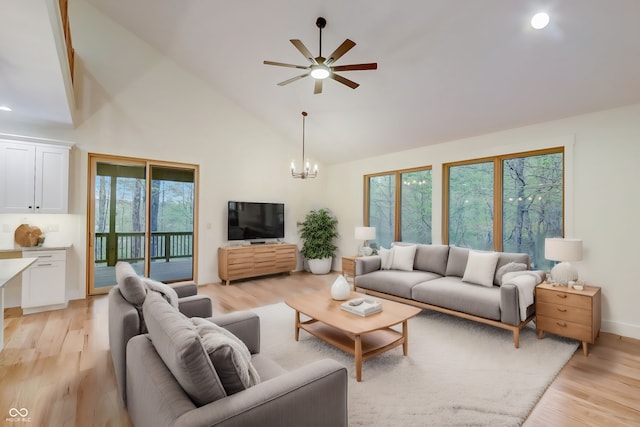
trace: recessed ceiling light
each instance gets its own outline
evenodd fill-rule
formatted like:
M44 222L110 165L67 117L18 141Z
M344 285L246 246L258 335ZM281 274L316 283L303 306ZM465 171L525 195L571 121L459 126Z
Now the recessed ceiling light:
M0 111L4 111L9 112L13 110L9 107L5 105L0 105Z
M548 14L544 12L541 12L534 15L531 20L531 24L534 29L541 29L545 28L548 24L550 19Z

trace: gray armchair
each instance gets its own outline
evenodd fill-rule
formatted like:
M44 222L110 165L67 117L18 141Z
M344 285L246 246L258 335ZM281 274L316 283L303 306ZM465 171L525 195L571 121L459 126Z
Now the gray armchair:
M348 425L347 396L347 370L340 363L329 359L320 360L292 371L286 371L270 359L260 353L260 322L256 314L248 312L238 312L216 318L207 319L232 332L245 343L251 354L251 362L260 375L260 383L231 394L220 392L218 372L204 349L191 322L157 296L151 296L144 302L144 315L147 320L149 332L132 338L129 342L126 361L128 412L135 427L183 426L272 426L339 427ZM207 399L213 389L218 395Z
M126 350L127 344L131 338L142 333L147 333L142 312L142 304L146 297L146 288L143 283L143 279L136 274L131 265L125 262L117 262L116 267L116 276L118 284L111 289L108 296L109 338L110 350L117 382L124 405L127 406L126 387ZM181 284L169 285L176 293L178 297L178 310L188 317L201 317L206 318L212 315L211 299L204 295L197 295L197 286L193 283L185 283Z

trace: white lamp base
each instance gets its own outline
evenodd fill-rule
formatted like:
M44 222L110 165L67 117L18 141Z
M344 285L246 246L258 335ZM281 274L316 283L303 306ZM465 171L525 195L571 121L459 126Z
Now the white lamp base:
M576 281L578 278L578 272L576 268L568 262L561 262L552 268L551 273L552 280L556 283L567 285L569 281Z

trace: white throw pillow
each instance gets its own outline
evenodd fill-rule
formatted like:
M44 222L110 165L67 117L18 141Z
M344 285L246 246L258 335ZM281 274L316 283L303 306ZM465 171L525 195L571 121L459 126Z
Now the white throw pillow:
M383 247L380 247L378 253L381 259L381 269L384 270L389 270L391 267L392 262L393 258L393 248L391 249L387 249Z
M414 260L417 247L417 245L408 245L406 246L394 245L392 249L393 253L393 257L391 265L391 269L409 271L413 271Z
M465 270L462 281L489 287L493 286L493 282L499 255L497 252L487 252L469 251L469 254Z

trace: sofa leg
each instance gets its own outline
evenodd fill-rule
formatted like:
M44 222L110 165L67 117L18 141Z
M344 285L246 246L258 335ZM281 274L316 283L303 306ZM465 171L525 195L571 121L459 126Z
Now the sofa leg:
M519 334L520 330L519 329L515 329L513 332L514 340L514 346L515 348L519 348Z

